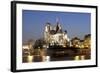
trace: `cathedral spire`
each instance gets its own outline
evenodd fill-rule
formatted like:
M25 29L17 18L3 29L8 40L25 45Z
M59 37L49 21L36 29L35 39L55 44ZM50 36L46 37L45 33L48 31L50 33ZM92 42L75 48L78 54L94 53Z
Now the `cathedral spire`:
M59 22L59 18L57 16L56 21L56 32L62 32L62 28Z
M59 18L57 16L56 20L57 26L59 23Z

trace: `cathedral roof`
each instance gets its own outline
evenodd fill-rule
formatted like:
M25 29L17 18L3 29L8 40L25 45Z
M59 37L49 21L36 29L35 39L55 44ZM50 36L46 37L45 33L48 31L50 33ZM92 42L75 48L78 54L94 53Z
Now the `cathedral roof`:
M56 34L56 31L54 30L50 30L50 34L53 34L51 35Z

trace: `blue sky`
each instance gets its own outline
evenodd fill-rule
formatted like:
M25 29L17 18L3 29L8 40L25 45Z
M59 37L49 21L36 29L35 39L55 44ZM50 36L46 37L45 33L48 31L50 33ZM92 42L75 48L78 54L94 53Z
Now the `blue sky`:
M23 10L22 15L22 24L23 26L22 31L22 35L23 41L26 41L30 39L38 39L42 37L43 37L43 33L45 24L47 22L49 22L53 25L57 24L56 23L56 19L59 18L59 22L63 28L63 30L67 30L67 31L69 38L78 37L81 39L83 39L83 38L85 34L89 34L91 33L90 29L91 31L91 22L90 24L91 20L91 14L89 13L84 13L68 12L63 12L47 11L41 11L27 10Z

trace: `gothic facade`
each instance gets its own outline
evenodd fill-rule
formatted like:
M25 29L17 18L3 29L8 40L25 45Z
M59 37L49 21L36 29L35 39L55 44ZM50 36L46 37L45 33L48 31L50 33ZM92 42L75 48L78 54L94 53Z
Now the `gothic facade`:
M58 21L55 25L53 25L50 23L46 23L44 31L44 38L47 44L54 45L54 44L64 46L66 46L67 42L69 42L69 37L68 39L67 31L62 29L61 25Z

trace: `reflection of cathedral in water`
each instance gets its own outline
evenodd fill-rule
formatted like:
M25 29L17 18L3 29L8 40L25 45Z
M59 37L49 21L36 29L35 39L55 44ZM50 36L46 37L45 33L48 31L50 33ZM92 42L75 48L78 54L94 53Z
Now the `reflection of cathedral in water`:
M57 44L55 45L65 46L66 46L66 45L69 41L69 39L67 35L67 31L62 29L61 25L58 20L57 22L54 27L54 25L51 25L51 23L46 23L45 29L44 32L44 38L47 44L53 45Z

